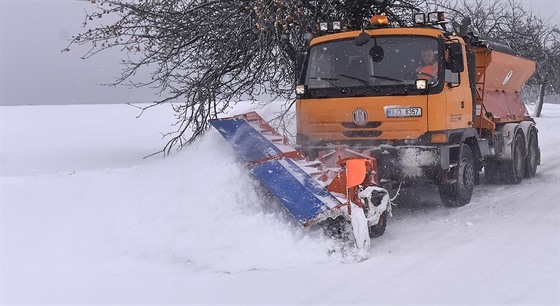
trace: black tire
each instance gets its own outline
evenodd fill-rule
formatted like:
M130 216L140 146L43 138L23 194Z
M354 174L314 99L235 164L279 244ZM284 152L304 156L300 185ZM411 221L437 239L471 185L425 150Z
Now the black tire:
M440 197L443 204L448 207L460 207L469 203L471 199L474 188L475 173L474 159L472 151L468 145L462 144L461 155L457 164L448 174L454 182L450 184L440 184L439 189Z
M525 155L525 142L522 133L518 132L515 136L512 151L512 160L505 163L506 173L506 179L508 183L513 184L519 184L523 179L525 175L525 168L526 164Z
M369 234L371 238L375 238L379 237L383 235L386 229L387 223L387 212L383 212L381 215L379 220L377 224L369 227Z
M533 129L531 129L528 140L528 148L527 155L525 161L526 165L525 166L525 178L530 178L535 176L540 157L540 154L538 146L538 139L537 132Z

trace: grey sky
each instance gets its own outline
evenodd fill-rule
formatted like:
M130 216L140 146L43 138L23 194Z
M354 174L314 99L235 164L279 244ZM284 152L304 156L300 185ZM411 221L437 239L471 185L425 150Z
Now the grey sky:
M107 87L98 84L111 82L120 72L118 61L120 57L118 51L98 55L88 60L81 60L80 56L84 54L85 49L74 50L69 53L61 53L69 37L82 31L81 25L84 17L84 7L92 7L90 3L76 0L0 0L0 105L105 103L150 102L157 97L152 89L133 90L123 87ZM560 25L560 0L540 0L536 1L524 0L524 5L547 18L554 18L550 21Z
M541 15L542 18L546 20L550 18L550 22L556 24L560 25L560 0L524 0L522 2L525 7Z
M66 54L60 51L67 46L69 38L83 30L82 25L84 18L84 7L93 8L92 4L74 0L51 1L47 0L32 1L18 0L0 0L0 20L1 66L0 77L1 105L22 104L71 104L96 103L149 102L157 98L152 90L132 90L123 86L115 87L101 86L100 84L112 82L120 73L119 61L120 57L117 49L106 54L102 53L89 60L80 59L87 49L77 48Z

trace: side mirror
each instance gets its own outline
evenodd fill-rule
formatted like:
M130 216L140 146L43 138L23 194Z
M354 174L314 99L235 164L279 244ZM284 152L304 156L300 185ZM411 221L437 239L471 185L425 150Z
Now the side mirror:
M462 50L462 45L459 43L452 43L446 45L446 49L448 52L448 56L446 64L447 64L447 68L453 73L457 73L465 71L464 70L464 66Z
M384 57L384 50L382 47L378 46L374 46L370 49L369 54L373 62L377 63L382 61Z

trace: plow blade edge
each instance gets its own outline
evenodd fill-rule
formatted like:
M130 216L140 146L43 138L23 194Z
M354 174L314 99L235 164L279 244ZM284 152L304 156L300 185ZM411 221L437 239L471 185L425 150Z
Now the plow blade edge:
M228 119L211 120L210 124L219 131L249 168L250 172L257 178L264 187L268 189L289 212L298 221L303 225L309 225L321 219L321 215L341 203L318 181L308 174L298 161L286 156L297 151L293 147L277 141L278 136L264 134L258 122L249 122L241 118L226 118Z

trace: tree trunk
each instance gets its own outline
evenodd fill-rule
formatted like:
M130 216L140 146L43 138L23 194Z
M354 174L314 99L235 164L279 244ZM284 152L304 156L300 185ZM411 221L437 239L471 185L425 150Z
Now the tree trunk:
M546 79L542 84L541 82L540 88L539 97L536 110L535 111L535 117L540 117L544 102L545 89L546 83Z

